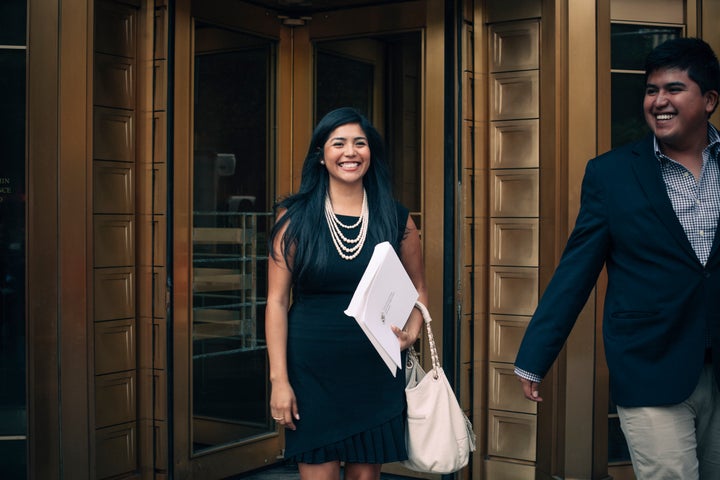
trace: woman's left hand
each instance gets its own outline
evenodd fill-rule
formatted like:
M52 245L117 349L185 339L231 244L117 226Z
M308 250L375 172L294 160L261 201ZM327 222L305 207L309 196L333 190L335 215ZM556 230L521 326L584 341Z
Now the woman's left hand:
M398 339L400 344L400 350L402 351L408 348L415 343L419 335L412 335L406 331L399 329L397 326L393 325L391 327L393 331Z

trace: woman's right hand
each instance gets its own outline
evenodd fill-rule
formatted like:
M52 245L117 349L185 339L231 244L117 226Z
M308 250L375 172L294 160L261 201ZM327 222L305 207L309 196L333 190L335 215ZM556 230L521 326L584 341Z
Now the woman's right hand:
M280 425L292 430L297 429L293 420L299 420L300 418L295 395L293 390L289 382L284 380L277 380L272 382L270 403L271 413L274 420Z

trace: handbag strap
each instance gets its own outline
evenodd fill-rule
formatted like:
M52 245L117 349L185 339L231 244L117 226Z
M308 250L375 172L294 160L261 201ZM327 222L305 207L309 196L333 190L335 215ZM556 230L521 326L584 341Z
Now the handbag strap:
M438 374L437 370L440 366L439 358L430 323L431 323L432 319L426 306L422 302L417 301L414 306L421 312L426 328L433 370L433 376L436 380L438 378Z

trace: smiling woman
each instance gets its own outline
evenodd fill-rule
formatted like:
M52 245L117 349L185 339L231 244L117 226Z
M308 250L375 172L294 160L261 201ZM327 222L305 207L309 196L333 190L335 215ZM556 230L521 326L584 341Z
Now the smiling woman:
M391 373L356 321L344 313L378 242L390 242L398 253L422 301L427 299L419 235L407 209L393 199L388 166L381 136L367 119L350 107L333 110L323 117L314 130L305 160L299 192L278 203L278 218L270 237L272 251L268 269L268 293L266 315L266 331L272 388L270 407L273 416L285 429L286 439L285 456L298 463L301 479L339 479L342 462L349 478L379 479L382 464L407 459L404 435L404 373ZM402 331L393 329L401 350L408 348L418 337L422 319L415 310Z

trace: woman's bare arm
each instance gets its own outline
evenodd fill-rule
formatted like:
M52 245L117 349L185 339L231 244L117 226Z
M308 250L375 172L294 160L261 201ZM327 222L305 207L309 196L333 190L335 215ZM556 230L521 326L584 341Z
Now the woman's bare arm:
M400 247L400 259L417 291L419 295L418 301L426 305L428 300L424 269L424 263L419 232L411 217L408 217L405 234ZM423 321L421 313L417 309L413 309L411 314L403 330L394 328L395 333L398 337L401 344L401 351L414 344L421 332Z

